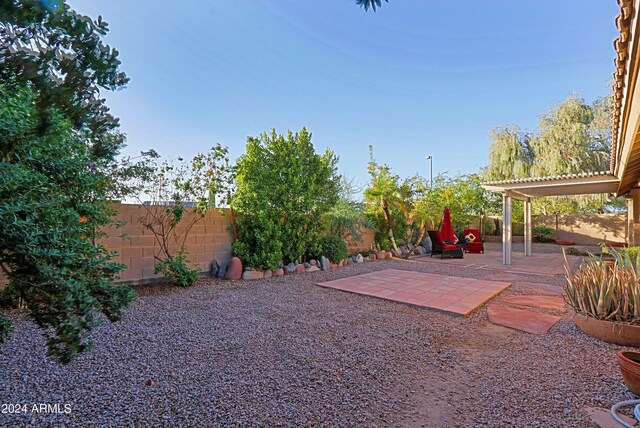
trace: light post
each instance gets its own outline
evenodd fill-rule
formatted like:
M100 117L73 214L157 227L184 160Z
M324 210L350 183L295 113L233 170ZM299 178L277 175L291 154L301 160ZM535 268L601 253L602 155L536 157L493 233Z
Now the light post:
M427 158L425 159L429 160L430 164L430 187L433 188L433 164L432 166L433 161L433 157L434 156L430 155L425 157Z

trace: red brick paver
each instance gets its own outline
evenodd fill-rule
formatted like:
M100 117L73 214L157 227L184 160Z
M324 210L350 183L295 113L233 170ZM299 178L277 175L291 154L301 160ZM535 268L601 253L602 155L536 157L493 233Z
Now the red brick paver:
M564 311L565 307L563 298L560 296L550 296L528 295L520 295L518 296L507 296L502 299L505 303L514 304L535 308L551 310Z
M512 308L496 304L492 304L487 307L488 320L492 323L538 335L546 334L548 331L561 317L537 312Z
M387 269L370 273L317 284L321 286L395 301L450 312L467 316L474 310L510 286L508 282L491 281L392 269Z

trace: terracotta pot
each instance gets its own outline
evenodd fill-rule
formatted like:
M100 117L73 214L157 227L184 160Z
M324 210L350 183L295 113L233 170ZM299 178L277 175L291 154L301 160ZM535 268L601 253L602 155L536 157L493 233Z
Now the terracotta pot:
M562 240L556 239L555 242L558 245L574 245L574 241L566 240Z
M598 339L623 346L640 347L640 326L617 322L601 320L576 313L574 316L574 320L579 328L587 334Z
M618 361L625 384L631 392L640 396L640 352L625 350L617 352Z

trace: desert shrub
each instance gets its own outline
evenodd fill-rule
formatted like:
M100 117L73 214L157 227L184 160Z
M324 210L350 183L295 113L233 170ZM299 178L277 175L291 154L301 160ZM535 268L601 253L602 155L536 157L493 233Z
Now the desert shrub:
M512 232L513 236L523 236L524 234L524 223L517 222L513 222L515 223L512 223Z
M568 274L565 286L565 302L576 311L584 315L604 320L625 322L640 324L640 286L638 279L637 271L640 266L638 256L632 257L624 252L619 252L610 247L609 252L614 259L613 267L604 263L601 258L593 256L590 262L581 265L577 271L572 272L565 256L565 263Z
M534 226L532 229L532 238L538 242L548 242L552 241L552 238L554 233L554 229L550 227L546 226Z
M273 267L276 260L287 262L301 260L313 243L317 241L323 230L322 216L337 202L339 177L336 172L337 157L328 149L322 154L316 153L309 132L305 128L294 134L290 130L286 136L276 134L275 130L248 139L246 153L238 159L236 173L236 190L232 199L232 206L238 214L237 218L238 242L235 247L235 253L250 258L244 262L253 267Z
M171 258L164 259L156 264L154 269L156 274L161 274L171 281L183 287L189 286L196 282L200 273L200 269L193 269L188 267L187 253L183 247Z
M319 243L320 254L325 256L332 262L337 263L344 259L348 257L348 250L346 245L343 240L339 237L334 235L331 235L320 238Z
M584 252L574 247L569 247L565 249L565 253L569 255L578 256L586 256L590 254L585 252Z

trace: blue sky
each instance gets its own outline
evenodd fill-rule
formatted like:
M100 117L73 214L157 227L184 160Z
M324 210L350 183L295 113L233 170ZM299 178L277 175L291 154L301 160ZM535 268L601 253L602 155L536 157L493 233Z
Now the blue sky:
M427 177L430 167L424 156L434 155L434 175L446 171L452 174L475 172L487 163L488 131L493 127L514 123L532 131L548 106L577 91L589 101L608 94L614 55L612 41L617 35L614 20L618 10L615 0L457 1L392 0L375 13L366 13L350 0L303 1L299 0L156 0L73 0L68 3L79 12L95 17L99 14L111 24L107 42L118 49L130 82L126 90L107 95L113 113L121 119L122 129L127 135L129 154L152 147L168 158L189 157L218 143L228 146L233 157L242 154L247 137L275 127L279 133L306 127L313 132L315 146L320 150L329 147L340 156L340 171L365 185L369 143L374 145L376 158L404 177L419 172Z

